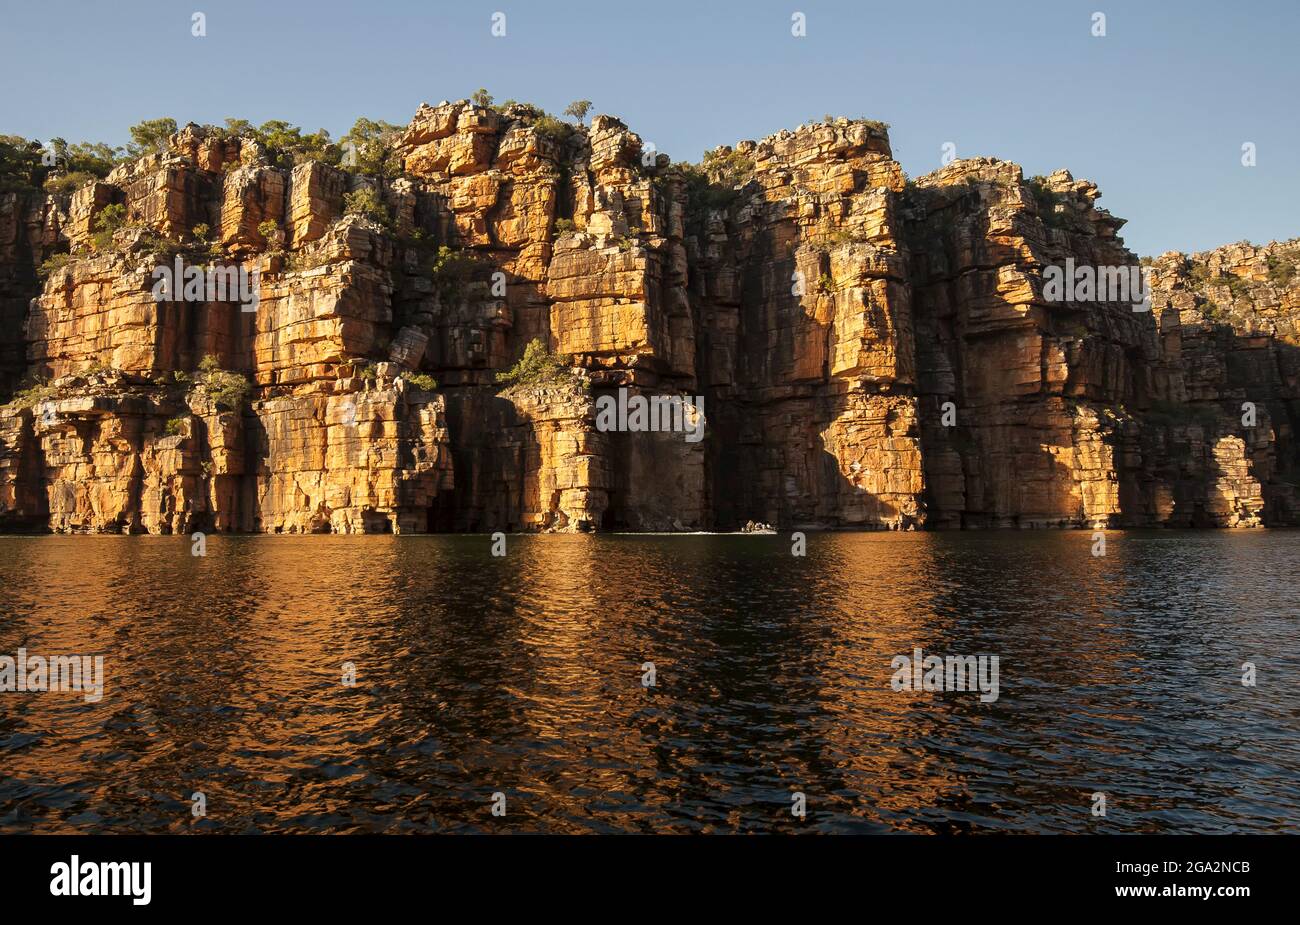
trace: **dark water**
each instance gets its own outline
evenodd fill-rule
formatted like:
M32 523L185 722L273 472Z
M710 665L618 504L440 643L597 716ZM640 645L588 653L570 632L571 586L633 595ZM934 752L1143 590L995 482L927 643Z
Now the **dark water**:
M1109 533L1106 557L1092 557L1090 535L1077 532L810 535L807 558L792 557L787 536L510 536L507 558L491 558L489 537L209 537L206 558L192 558L188 539L141 537L0 537L0 653L103 654L107 689L97 705L74 693L0 693L0 832L319 831L811 831L1300 832L1300 531ZM938 654L998 654L1000 699L984 705L975 693L894 692L890 660L919 646ZM806 793L808 816L801 821L790 813L792 791ZM194 791L206 794L208 816L197 820L189 812ZM1244 661L1257 663L1258 686L1241 685ZM358 685L341 685L342 663L356 663ZM490 815L492 793L506 794L506 817ZM1095 791L1108 794L1105 818L1091 815ZM644 661L655 662L657 686L642 687Z

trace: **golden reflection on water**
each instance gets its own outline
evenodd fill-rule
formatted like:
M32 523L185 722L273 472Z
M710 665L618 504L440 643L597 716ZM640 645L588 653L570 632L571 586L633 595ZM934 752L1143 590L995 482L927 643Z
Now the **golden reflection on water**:
M0 693L0 831L971 831L1265 831L1297 828L1297 693L1259 694L1239 685L1240 662L1267 652L1272 671L1296 669L1296 533L1111 533L1106 557L1092 557L1089 533L1037 532L1030 534L813 534L801 559L783 536L510 536L507 557L491 557L489 537L208 537L208 556L195 558L185 537L0 537L0 653L104 654L106 697L94 705L71 693ZM919 647L929 654L999 656L1000 698L985 705L974 693L892 691L890 659ZM1088 794L1100 788L1125 811L1094 819ZM792 792L807 793L807 819L790 815ZM208 816L190 815L193 792L206 794ZM488 812L496 791L507 794L506 818ZM642 686L644 662L654 663L655 687ZM356 666L357 686L342 684L346 662Z

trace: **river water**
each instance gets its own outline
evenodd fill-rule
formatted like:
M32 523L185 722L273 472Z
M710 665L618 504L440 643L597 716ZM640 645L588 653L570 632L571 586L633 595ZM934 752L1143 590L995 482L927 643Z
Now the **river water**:
M209 537L203 558L185 537L0 537L0 655L103 655L105 690L97 703L76 692L0 692L0 832L434 832L445 831L654 832L1300 832L1300 531L1111 532L1099 557L1088 532L1035 532L809 534L806 557L792 556L790 536L509 536L505 557L493 557L489 536ZM978 691L893 690L893 658L924 654L998 656L998 699L983 703ZM1255 686L1242 684L1245 662L1255 665Z

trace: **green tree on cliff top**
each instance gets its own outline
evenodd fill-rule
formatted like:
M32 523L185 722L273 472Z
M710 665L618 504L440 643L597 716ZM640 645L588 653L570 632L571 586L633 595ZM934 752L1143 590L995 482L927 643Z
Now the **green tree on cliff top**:
M573 117L578 123L582 123L593 106L590 100L578 100L573 102L564 110L564 114Z
M128 153L133 157L164 150L168 137L177 132L177 124L174 118L160 118L141 122L129 128L132 141L127 148Z
M394 149L404 127L379 120L373 120L362 117L357 119L352 128L340 141L344 152L342 165L351 171L388 178L397 176L402 170Z

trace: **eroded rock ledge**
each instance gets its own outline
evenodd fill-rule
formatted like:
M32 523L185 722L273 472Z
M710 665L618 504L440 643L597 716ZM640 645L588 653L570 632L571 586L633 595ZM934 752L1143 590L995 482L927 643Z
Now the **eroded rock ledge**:
M315 162L279 170L245 142L190 125L170 139L168 151L139 159L67 196L0 195L0 388L40 382L0 409L0 528L77 532L364 532L736 529L751 519L790 529L1296 524L1300 453L1300 242L1155 258L1149 311L1119 301L1049 302L1042 275L1049 265L1136 266L1117 233L1123 222L1096 206L1097 187L1063 172L1028 182L1015 163L971 158L908 182L879 123L846 120L802 126L725 152L729 173L706 183L645 153L641 139L611 116L557 137L517 110L499 111L462 102L420 107L398 145L402 177L379 181ZM151 291L158 241L184 243L205 224L217 248L203 259L260 272L260 303L253 313L232 302L155 302ZM703 397L707 426L700 444L670 433L601 433L594 427L594 398L616 388ZM578 371L578 385L502 389L495 379L537 338ZM251 381L249 400L233 405L191 384L204 356ZM97 214L121 203L130 225L104 250L89 247ZM343 213L346 194L374 187L391 220ZM459 276L447 273L444 248L474 259ZM35 270L53 254L72 254L43 278Z

